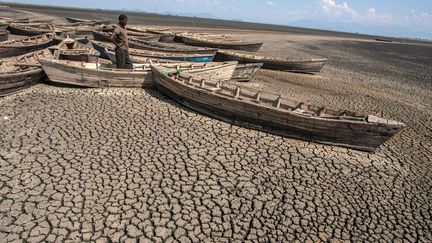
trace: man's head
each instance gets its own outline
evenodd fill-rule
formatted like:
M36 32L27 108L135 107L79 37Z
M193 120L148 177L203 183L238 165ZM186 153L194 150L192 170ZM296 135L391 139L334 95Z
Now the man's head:
M126 15L120 15L118 19L119 19L119 23L121 26L125 26L127 25L127 21L128 19Z

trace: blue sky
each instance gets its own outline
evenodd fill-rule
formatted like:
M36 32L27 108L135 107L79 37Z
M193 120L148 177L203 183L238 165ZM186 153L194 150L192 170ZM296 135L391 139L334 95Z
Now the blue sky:
M82 7L114 9L128 9L141 10L149 12L164 13L168 12L173 13L194 14L198 15L209 14L221 19L239 19L247 21L287 25L293 25L316 28L371 34L379 34L391 36L416 37L432 39L432 0L324 0L157 0L39 0L18 0L17 2L47 4Z

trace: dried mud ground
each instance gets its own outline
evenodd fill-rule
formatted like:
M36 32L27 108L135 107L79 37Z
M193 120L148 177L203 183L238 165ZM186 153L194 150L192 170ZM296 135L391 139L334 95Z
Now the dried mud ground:
M408 126L373 153L368 153L281 137L243 128L203 116L181 106L153 89L83 89L40 84L20 93L0 99L0 241L97 241L101 242L136 241L198 242L261 241L265 242L308 241L432 242L431 204L432 114L432 46L381 42L321 36L309 36L272 32L231 31L235 36L264 41L262 53L307 57L326 57L330 60L319 75L294 74L263 70L250 82L243 85L288 95L302 101L377 115L403 122Z

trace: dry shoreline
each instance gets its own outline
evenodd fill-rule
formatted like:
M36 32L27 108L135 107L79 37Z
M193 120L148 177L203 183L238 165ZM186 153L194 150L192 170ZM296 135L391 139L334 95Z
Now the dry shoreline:
M197 31L228 32L237 37L265 42L260 53L299 57L327 57L329 62L318 75L311 75L261 70L251 82L242 85L279 93L304 101L329 107L373 114L403 122L408 126L374 153L367 153L276 136L235 126L203 116L181 106L152 89L81 89L41 84L21 93L0 99L0 238L5 240L54 241L67 240L122 241L138 238L156 241L168 240L189 241L307 241L390 241L432 242L431 213L432 159L432 46L413 43L389 43L344 36L299 34L295 32L234 30L219 25L220 29L193 29ZM160 20L156 15L152 23Z

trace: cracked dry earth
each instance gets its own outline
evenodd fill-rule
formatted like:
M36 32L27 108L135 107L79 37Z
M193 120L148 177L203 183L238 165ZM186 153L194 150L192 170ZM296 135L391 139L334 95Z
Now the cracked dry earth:
M407 72L397 73L398 68L391 69L392 75L380 76L369 66L344 59L340 52L352 54L341 45L334 49L327 49L324 41L318 51L332 60L320 75L281 74L271 71L262 71L248 86L266 88L337 108L346 108L383 115L406 123L408 127L373 153L367 153L276 136L239 127L200 115L179 105L152 89L79 89L51 86L41 84L21 93L0 99L0 241L96 241L100 242L137 241L223 242L256 241L268 242L305 241L316 242L332 240L339 241L432 242L431 173L431 114L430 85L419 70L409 87L397 81ZM279 79L290 80L284 85Z

